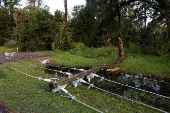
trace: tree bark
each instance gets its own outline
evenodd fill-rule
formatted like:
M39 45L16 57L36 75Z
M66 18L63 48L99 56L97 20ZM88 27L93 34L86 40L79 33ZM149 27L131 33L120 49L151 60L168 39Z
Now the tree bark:
M11 0L10 1L10 11L12 11Z
M7 7L7 0L5 0L4 3L5 7Z
M168 34L168 39L170 39L170 13L168 11L165 15L164 13L165 16L167 28Z
M145 4L145 19L144 17L145 25L145 30L146 28L146 22L147 18L146 13L146 2Z
M124 59L123 46L123 42L119 36L119 57L121 60L122 62Z
M40 0L38 0L38 8L40 5Z
M64 1L65 7L65 32L67 32L67 0Z
M122 37L122 33L121 22L121 17L119 5L118 0L116 0L116 9L118 14L118 18L119 28L119 37Z

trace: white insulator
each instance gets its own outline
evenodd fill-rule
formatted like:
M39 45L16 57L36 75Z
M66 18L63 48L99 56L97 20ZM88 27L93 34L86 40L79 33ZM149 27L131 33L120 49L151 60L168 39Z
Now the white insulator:
M61 90L65 92L67 95L68 91L62 87Z
M56 79L54 82L55 83L57 83Z
M90 82L91 78L91 76L89 74L87 77L88 82Z
M102 81L104 78L105 77L101 77L100 81Z
M83 69L76 69L83 72L84 71L86 70Z
M43 64L45 64L50 61L48 60L44 60L40 62Z
M53 94L54 93L56 92L59 91L58 87L54 89L52 89Z
M59 78L50 78L51 80L55 80Z
M97 74L93 73L89 74L91 75L91 79L95 77L99 77Z
M64 89L67 85L67 84L64 85L56 87L58 88L52 89L53 94L54 93L58 91L60 91L60 89L63 90L63 91L68 93L68 91Z
M77 80L72 82L75 88L77 87L78 80L77 82Z
M90 87L93 87L95 85L91 84L90 83Z
M45 77L44 81L49 82L51 82L51 79L46 79Z
M64 73L70 77L74 75L73 74L68 72Z
M84 81L83 78L80 78L79 81L80 82L86 83L85 79Z

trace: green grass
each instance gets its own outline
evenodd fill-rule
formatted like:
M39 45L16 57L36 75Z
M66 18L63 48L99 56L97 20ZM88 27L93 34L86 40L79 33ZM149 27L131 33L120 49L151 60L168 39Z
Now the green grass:
M63 113L68 112L81 113L87 113L85 112L91 113L95 112L95 111L73 100L71 100L61 97L59 93L54 93L48 92L49 88L49 83L32 78L14 71L13 70L9 71L7 66L0 66L0 98L2 98L6 104L11 110L13 112L58 112ZM51 60L56 65L81 68L86 67L96 67L113 60L117 59L118 55L118 49L114 47L103 47L99 49L91 48L75 49L68 51L56 51L56 53L44 58L44 57L39 58L30 60L21 60L38 66L43 66L38 62L45 59ZM103 92L95 89L86 90L87 87L79 86L76 88L73 87L71 83L66 88L71 94L76 96L77 99L95 108L104 112L134 113L134 112L141 113L156 113L157 111L147 107L133 103L109 94ZM132 73L136 73L151 74L151 71L153 75L169 77L170 73L166 68L170 68L170 57L162 57L146 55L141 55L139 54L137 59L130 57L125 59L124 62L120 62L117 64L107 68L111 68L120 67L122 71L126 71ZM31 66L26 63L15 62L11 62L11 67L12 67L28 74L39 77L40 76L43 78L49 78L54 76L49 74L45 74L42 69Z
M71 100L61 97L59 93L53 93L47 91L50 90L48 86L49 83L42 81L40 81L34 78L24 75L12 70L12 68L10 72L8 69L9 68L5 66L1 66L0 76L1 74L0 83L0 98L2 98L6 104L11 110L11 112L42 112L40 113L52 112L56 113L57 112L63 113L67 112L82 113L94 113L95 111L73 100ZM95 89L92 89L86 90L86 87L82 86L79 86L76 88L73 87L72 84L68 84L66 88L71 94L76 96L76 99L104 112L113 112L118 113L116 112L125 113L132 113L136 112L143 113L155 113L158 111L131 102L103 92ZM39 69L29 65L26 64L28 63L12 62L11 67L15 68L28 74L30 74L36 76L40 76L43 78L49 78L52 76L51 75L43 73L42 69ZM23 61L27 62L37 64L37 62L32 62L25 60ZM39 67L42 64L38 64Z
M9 53L14 52L18 51L17 50L17 47L12 47L0 46L0 54L4 54L4 52L11 52ZM47 52L49 50L45 50L43 51L34 51L37 52ZM25 53L23 52L16 52L18 53ZM30 51L26 53L31 53L31 51Z
M126 72L137 74L135 73L149 74L162 77L166 77L170 78L170 69L169 71L170 65L170 58L168 57L157 56L143 55L139 55L138 58L135 59L132 57L127 58L123 61L125 62L120 63L115 65L115 67L121 67L123 71L127 71Z
M12 48L4 46L0 46L0 54L4 54L4 52L12 52L17 51L17 48L16 47Z
M107 63L112 61L118 58L118 49L115 47L103 47L99 49L91 48L87 48L82 50L76 48L67 52L59 51L56 52L60 54L56 54L52 55L49 57L49 60L52 60L56 62L60 65L62 65L70 67L96 67L102 65L103 63ZM149 74L157 76L166 77L170 78L170 57L156 56L147 55L137 54L137 58L133 58L132 56L127 58L122 62L120 62L107 68L114 68L118 67L121 68L121 72L122 71L134 74L140 73L145 74ZM129 54L125 54L125 56L127 55Z

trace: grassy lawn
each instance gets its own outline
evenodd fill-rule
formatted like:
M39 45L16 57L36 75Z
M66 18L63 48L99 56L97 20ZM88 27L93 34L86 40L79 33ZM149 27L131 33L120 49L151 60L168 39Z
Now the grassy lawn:
M4 52L12 52L17 51L17 50L16 46L15 48L11 48L4 46L0 46L0 54L4 54Z
M132 57L126 58L123 63L116 64L115 66L120 67L122 67L122 71L127 71L127 72L136 74L139 73L150 75L154 75L158 77L166 77L170 78L170 57L155 56L145 55L139 55L141 56L137 56L139 57L135 59Z
M48 88L49 83L48 82L40 81L39 80L19 73L11 69L11 71L8 70L8 67L4 66L1 66L0 76L0 93L1 97L6 102L7 106L11 108L11 112L44 112L59 112L63 113L67 112L82 113L94 113L95 111L73 100L67 99L63 97L61 97L59 93L54 93L49 92L49 86ZM105 93L96 89L92 89L86 90L88 88L83 86L79 86L75 89L72 84L68 84L66 88L72 95L76 96L76 99L89 105L101 111L106 112L113 112L118 113L116 112L125 113L132 113L136 112L141 113L154 113L158 112L154 110L137 104L130 101L127 101L123 99L116 96ZM52 76L48 74L44 74L42 69L33 67L34 66L27 65L27 63L13 62L12 61L11 66L12 67L19 70L31 75L39 77L40 76L43 78L48 78L52 77ZM37 64L36 62L32 62L25 60L23 61L27 62ZM37 66L41 66L40 64ZM63 93L63 95L67 95Z
M95 111L79 103L74 100L66 99L68 98L61 97L59 93L54 93L49 92L50 88L48 87L49 83L44 81L38 81L40 80L25 75L17 72L13 70L9 71L7 66L0 66L0 98L2 98L6 104L11 110L13 112L40 112L44 113L49 112L59 112L63 113L68 112L81 113L79 112L86 113L86 112L91 113L95 112ZM56 53L44 58L44 57L28 60L21 60L28 63L12 62L10 66L18 70L37 77L41 76L43 78L50 78L54 76L44 73L42 68L39 68L26 64L29 63L39 66L44 66L38 62L41 60L47 59L52 61L56 65L81 68L88 67L96 67L108 62L109 62L118 58L118 49L115 47L104 47L99 49L91 48L80 49L80 50L76 48L72 50L68 51L61 51L57 50ZM84 86L79 86L75 89L71 83L69 83L66 88L72 95L76 96L76 99L89 105L99 110L104 112L127 113L154 113L159 112L152 109L126 100L113 95L108 94L93 88L86 90L88 88ZM170 57L161 57L146 55L136 55L138 56L137 60L131 57L125 59L124 62L120 62L117 64L107 68L111 68L120 67L122 71L126 71L132 73L137 73L150 74L158 76L169 77L170 79L170 71L168 70L170 67ZM64 92L63 95L68 96Z
M52 55L46 58L55 62L59 65L61 65L71 67L96 67L102 65L102 64L110 62L118 58L118 49L115 47L103 47L98 50L94 49L88 49L90 48L83 50L76 50L78 49L71 50L67 52L59 51L57 51L55 55ZM158 76L170 78L170 57L156 56L147 55L137 54L137 58L133 58L133 56L129 57L128 57L122 62L120 62L115 65L113 65L107 68L114 68L118 67L121 68L121 71L130 73L135 74L139 73ZM125 54L125 56L128 56L128 54Z

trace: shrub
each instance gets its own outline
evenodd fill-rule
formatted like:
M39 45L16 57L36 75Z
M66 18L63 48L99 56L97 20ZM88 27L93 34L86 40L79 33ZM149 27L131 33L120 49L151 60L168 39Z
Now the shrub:
M72 39L72 35L68 34L69 33L64 33L64 31L62 31L60 36L58 37L54 43L52 43L52 48L53 50L58 49L66 50L71 49L75 47L75 44L73 40Z
M78 54L76 53L80 54L77 52L81 52L80 51L82 52L82 50L85 50L89 48L87 47L83 44L84 43L79 42L75 45L75 48L71 50L70 51L71 54Z
M75 47L76 50L86 50L87 49L87 45L86 47L83 43L80 42L78 43L77 44Z
M128 54L141 54L141 52L140 45L137 43L129 43L129 47L124 49L125 53Z
M4 44L6 45L4 46L9 47L15 47L16 43L14 40L10 40Z

